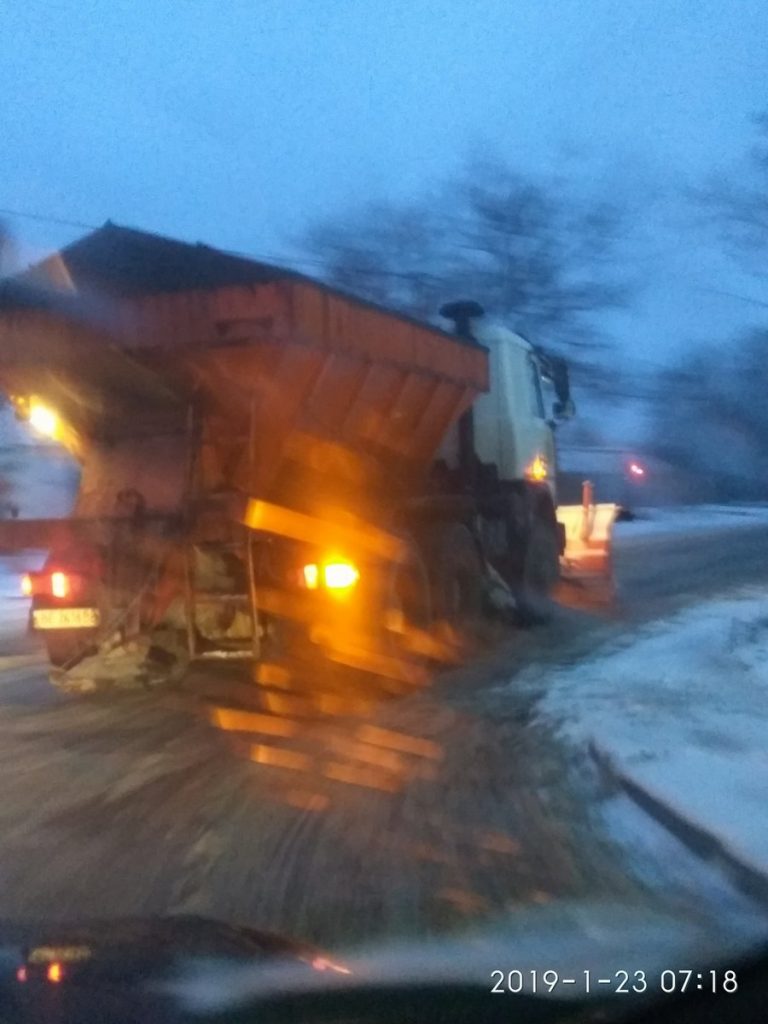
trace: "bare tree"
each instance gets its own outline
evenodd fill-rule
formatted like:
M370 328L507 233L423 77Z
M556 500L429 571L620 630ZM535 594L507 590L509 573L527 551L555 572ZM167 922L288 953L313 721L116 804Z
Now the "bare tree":
M768 362L768 329L757 328L690 353L657 377L652 447L660 455L698 481L702 495L720 500L768 498L768 405L765 400L766 366ZM732 177L711 176L704 186L690 193L699 214L742 269L757 277L768 277L768 113L755 118L756 139ZM768 308L768 303L755 296L728 293L755 308Z
M765 368L768 363L768 329L751 330L729 343L703 347L659 375L658 392L662 397L656 404L651 448L659 455L697 480L701 495L718 500L768 498L768 405L765 401Z
M329 222L312 227L304 241L309 252L319 260L325 278L339 288L421 318L433 317L442 298L442 284L437 274L441 258L440 226L432 208L426 203L393 204L372 202L349 214L343 222Z
M0 221L0 278L9 275L17 269L17 254L15 241L10 231L4 222Z
M593 321L595 313L624 304L628 287L618 280L611 261L624 224L616 206L577 199L563 183L535 181L498 160L486 160L469 165L458 178L409 203L372 203L339 220L315 225L305 239L306 249L324 266L326 279L334 285L422 318L433 319L443 301L460 297L476 298L487 310L537 340L563 347L595 348L599 339Z
M760 277L768 276L766 261L768 254L768 111L755 117L757 136L745 157L738 177L734 179L710 178L703 188L694 191L693 196L731 253L736 257L743 268Z

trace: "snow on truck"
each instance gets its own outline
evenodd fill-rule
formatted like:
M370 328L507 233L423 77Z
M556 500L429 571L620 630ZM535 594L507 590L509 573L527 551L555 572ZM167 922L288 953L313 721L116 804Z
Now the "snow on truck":
M394 689L419 682L430 663L455 657L461 633L490 606L516 608L519 615L539 615L564 566L603 575L608 568L611 509L593 505L556 509L554 423L572 412L566 365L503 327L488 323L477 303L455 301L440 311L455 327L447 332L348 296L298 274L198 245L191 245L107 224L19 277L0 283L0 385L23 420L66 447L80 463L80 488L70 517L0 522L0 549L45 549L45 566L22 580L31 602L31 625L45 640L55 682L68 689L160 683L178 677L197 659L252 660L257 677L278 683L290 664L340 664L389 681ZM544 387L555 389L555 407L547 410Z

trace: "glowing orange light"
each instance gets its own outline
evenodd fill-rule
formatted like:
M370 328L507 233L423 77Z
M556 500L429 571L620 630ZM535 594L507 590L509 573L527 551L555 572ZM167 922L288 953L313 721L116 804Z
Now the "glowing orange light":
M36 431L44 436L51 438L55 438L59 430L60 421L58 415L51 409L34 398L30 403L29 408L29 422Z
M303 567L303 572L304 582L307 589L313 590L318 588L320 575L318 564L308 564Z
M62 965L58 962L54 962L48 965L46 974L47 980L51 983L57 984L63 980L63 970Z
M27 969L25 966L20 966L16 972L16 977L18 982L24 983L28 980Z
M326 588L333 590L342 590L351 588L358 582L360 575L356 567L351 562L332 562L326 563L323 567L323 577Z
M322 584L327 590L336 591L343 591L351 589L359 580L360 574L356 566L351 562L343 560L325 562L320 566L314 563L305 565L302 570L303 578L305 587L310 590L317 590Z
M54 597L63 599L67 597L70 591L69 580L66 574L60 571L56 571L51 574L51 592Z
M548 467L546 461L541 455L537 454L534 459L527 468L525 472L526 477L535 481L542 481L546 479L548 475Z
M23 574L20 581L20 588L23 596L32 596L33 592L33 584L32 577L28 574Z

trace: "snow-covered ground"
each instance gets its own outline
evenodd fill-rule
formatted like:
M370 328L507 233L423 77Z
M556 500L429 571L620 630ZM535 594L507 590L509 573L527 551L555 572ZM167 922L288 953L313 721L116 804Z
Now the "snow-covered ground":
M594 742L620 769L670 807L718 837L739 859L768 874L768 601L768 587L750 587L726 599L710 601L654 625L597 658L560 670L550 678L539 712L558 723L564 736L578 743ZM519 676L511 686L522 685Z
M21 596L20 585L21 575L26 571L40 568L45 558L45 553L29 551L12 556L0 556L0 669L7 667L9 657L16 657L20 652L35 649L36 645L28 634L27 625L29 616L30 600Z
M623 547L647 542L654 537L665 537L671 534L688 534L746 528L768 523L768 504L762 505L701 505L634 509L637 519L616 523L614 527L616 541Z

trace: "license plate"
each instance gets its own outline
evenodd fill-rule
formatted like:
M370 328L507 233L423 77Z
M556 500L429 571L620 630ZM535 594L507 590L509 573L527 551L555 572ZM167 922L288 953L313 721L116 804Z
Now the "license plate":
M52 629L92 628L98 626L100 619L99 609L94 608L61 608L57 609L37 609L33 610L32 620L33 628L41 630Z

